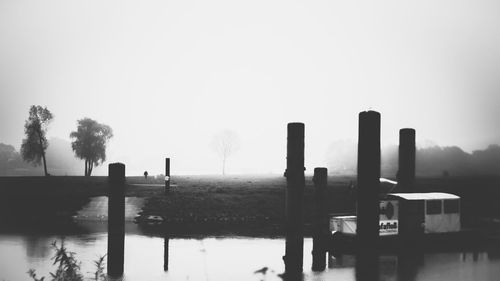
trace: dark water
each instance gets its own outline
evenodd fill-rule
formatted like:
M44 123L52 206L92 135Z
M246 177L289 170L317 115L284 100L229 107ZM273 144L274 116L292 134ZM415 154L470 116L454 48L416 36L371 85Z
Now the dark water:
M282 239L237 237L181 238L169 239L169 271L164 273L164 239L140 234L127 234L125 242L125 280L132 280L266 280L283 280L278 276L284 269L282 258L286 242ZM304 280L378 280L390 280L446 280L461 281L500 280L500 257L487 252L445 253L431 253L414 256L382 256L378 258L378 271L369 273L368 277L356 273L356 259L352 256L344 256L340 258L330 258L328 267L324 272L318 273L311 272L311 259L312 239L305 239L304 252ZM25 272L31 268L35 268L39 276L49 276L49 272L54 270L51 259L53 252L49 244L64 237L67 248L76 253L77 259L82 262L82 273L89 277L94 270L93 261L107 252L107 235L104 231L92 233L65 235L0 234L0 280L11 281L30 280ZM269 268L265 273L255 272L265 267Z

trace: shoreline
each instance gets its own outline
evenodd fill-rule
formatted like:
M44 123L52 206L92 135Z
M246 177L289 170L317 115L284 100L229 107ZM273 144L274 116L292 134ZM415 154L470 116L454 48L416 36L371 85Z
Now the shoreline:
M166 195L162 186L163 180L149 178L146 182L143 177L126 177L126 196L144 198L144 203L135 221L138 226L149 232L161 233L166 231L174 235L193 234L207 235L214 234L243 234L248 233L252 236L280 236L284 234L284 217L286 180L279 176L218 176L173 176L171 190ZM22 225L35 223L41 225L71 224L73 216L91 201L92 197L107 196L107 177L52 177L0 177L0 224L5 225ZM417 179L417 184L421 192L434 190L460 194L463 198L462 220L467 227L484 227L498 231L498 223L494 223L500 216L500 206L495 203L500 196L500 177L496 178L439 178ZM334 177L328 177L328 186L325 198L328 213L345 213L354 212L353 190L349 187L351 183L355 183L355 177ZM314 188L311 177L306 177L306 186L304 192L304 230L306 235L310 235L312 218L314 211ZM161 217L162 221L150 221L149 217Z

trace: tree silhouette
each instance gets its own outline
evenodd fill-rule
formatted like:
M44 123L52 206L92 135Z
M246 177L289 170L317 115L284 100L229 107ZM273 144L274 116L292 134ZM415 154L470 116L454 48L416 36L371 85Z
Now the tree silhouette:
M35 166L39 165L43 160L44 172L45 176L48 176L45 153L48 146L48 141L46 138L46 133L48 125L53 118L52 113L45 107L31 105L29 112L29 116L25 123L25 132L26 138L22 140L21 151L22 158L26 161L33 163Z
M90 176L94 165L97 166L106 160L106 145L108 140L113 136L112 129L108 126L97 122L89 118L85 118L77 121L78 125L77 130L70 133L70 138L75 139L71 144L75 155L79 158L85 160L85 176Z
M225 169L227 160L229 156L230 156L239 149L239 140L238 136L234 131L230 130L225 130L216 134L213 139L211 145L213 149L218 155L222 160L222 175L225 175Z

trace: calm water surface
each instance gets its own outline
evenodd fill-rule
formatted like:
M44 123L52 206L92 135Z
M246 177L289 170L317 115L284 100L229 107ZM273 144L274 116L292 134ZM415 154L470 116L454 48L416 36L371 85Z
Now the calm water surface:
M188 280L283 280L278 276L284 269L282 258L286 242L282 239L238 237L181 238L169 239L169 272L163 272L164 256L164 238L135 234L127 234L125 241L125 277L126 281ZM94 270L93 261L107 252L107 234L103 232L87 234L58 236L54 235L0 234L0 281L15 281L30 280L25 272L31 268L35 268L39 276L49 276L49 272L54 270L51 259L53 252L50 245L54 240L64 239L68 249L76 253L77 259L82 262L82 273L89 277ZM446 280L461 281L500 280L500 257L483 252L468 253L430 253L415 257L381 256L379 260L379 280ZM304 280L356 280L355 260L354 256L344 256L340 258L330 258L327 270L321 273L315 273L310 270L312 261L311 254L312 240L306 238L304 246ZM269 268L265 273L255 272L265 267ZM372 280L377 280L375 275Z

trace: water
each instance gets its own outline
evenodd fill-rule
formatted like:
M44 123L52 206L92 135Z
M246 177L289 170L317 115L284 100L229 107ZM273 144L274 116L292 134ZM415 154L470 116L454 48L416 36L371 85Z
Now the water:
M169 272L163 271L164 255L164 238L149 236L137 233L126 234L125 245L125 281L184 280L283 280L279 275L284 269L282 258L286 242L282 239L240 237L176 238L169 239ZM25 272L31 268L35 268L38 276L49 276L49 272L54 270L51 259L53 252L50 244L55 240L59 241L63 238L68 249L76 253L77 259L82 262L82 273L89 277L94 270L93 263L100 255L106 254L107 242L107 232L100 231L91 233L64 236L56 235L0 234L0 280L11 281L30 280ZM379 280L441 280L466 281L497 280L500 275L500 257L484 252L468 253L430 253L415 257L381 256L378 260L378 268ZM328 268L322 273L311 272L311 259L312 240L306 238L304 245L304 280L355 280L360 281L361 277L357 278L355 257L349 256L329 260ZM256 271L268 267L265 274ZM369 280L377 280L375 275Z

